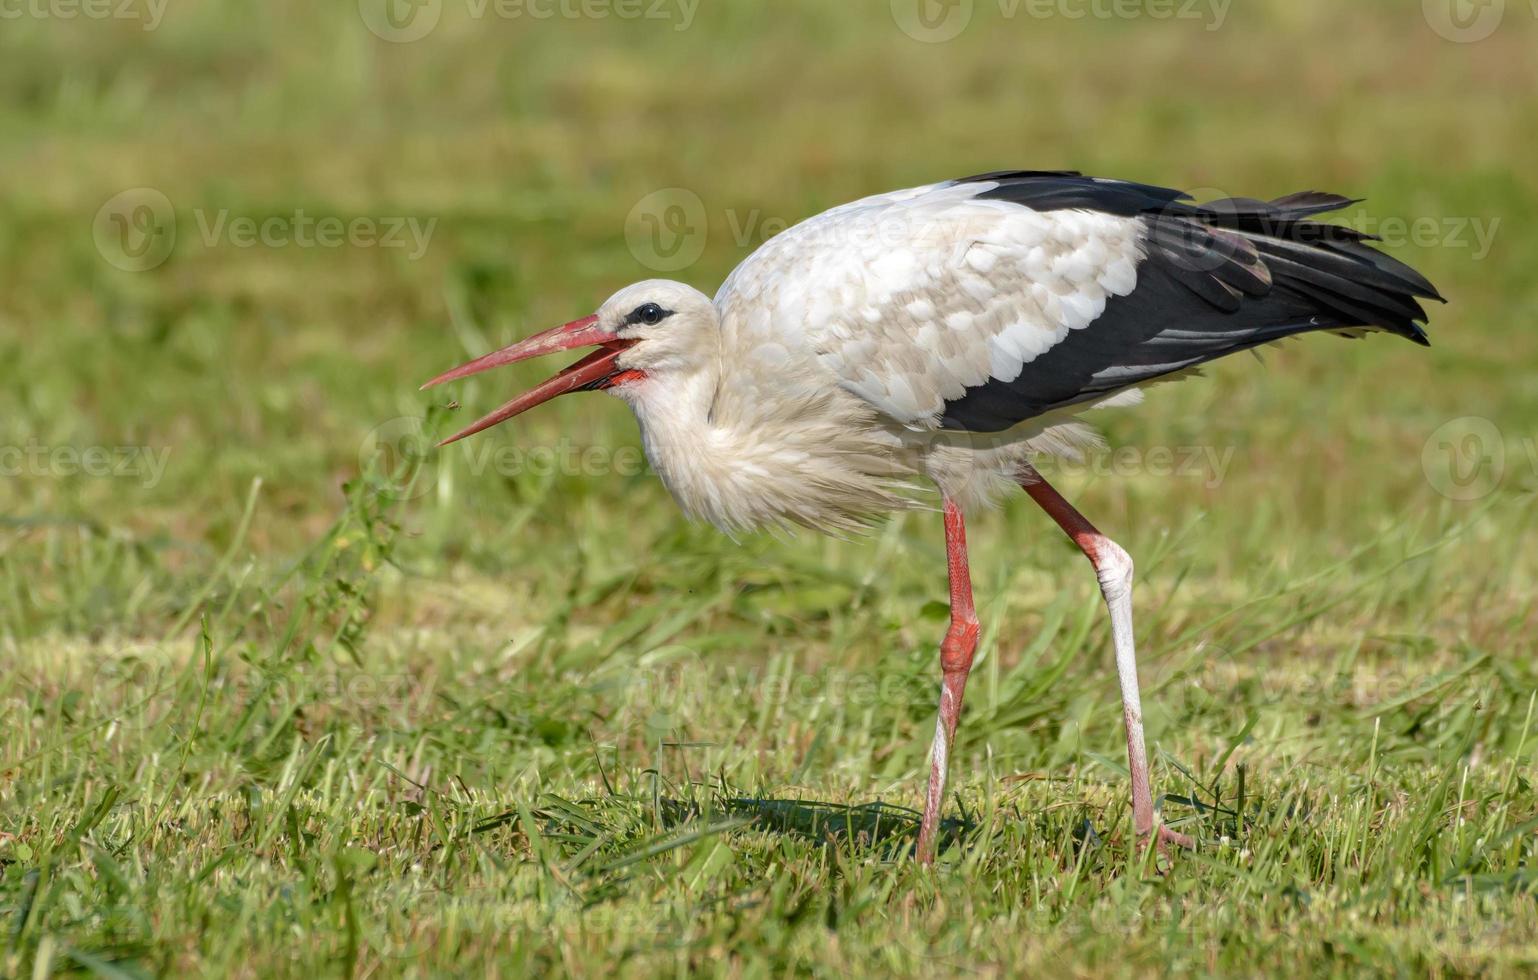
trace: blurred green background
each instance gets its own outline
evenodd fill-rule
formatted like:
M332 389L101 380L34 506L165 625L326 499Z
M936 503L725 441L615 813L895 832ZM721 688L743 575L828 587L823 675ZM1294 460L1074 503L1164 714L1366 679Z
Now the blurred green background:
M1538 476L1538 175L1538 12L1527 1L917 0L613 0L266 2L15 0L0 7L0 861L6 971L403 972L710 968L741 977L815 970L1124 972L1390 968L1446 975L1533 967L1531 695L1536 687L1533 522ZM868 193L1010 167L1069 168L1225 196L1328 190L1368 199L1341 216L1426 273L1452 301L1432 311L1430 351L1384 336L1353 344L1320 337L1212 366L1206 379L1155 389L1142 409L1097 418L1116 454L1064 474L1060 486L1139 559L1139 634L1156 767L1170 818L1223 845L1156 874L1115 845L1125 822L1116 689L1092 577L1041 515L1017 503L973 527L975 571L987 632L952 777L979 830L931 876L856 835L834 843L742 821L741 799L918 803L944 617L940 525L909 514L860 541L725 537L685 523L640 459L634 421L613 398L567 398L441 455L423 446L550 372L540 363L420 395L428 376L526 333L586 314L624 283L665 273L711 292L752 247L791 222ZM1193 465L1166 473L1150 449Z

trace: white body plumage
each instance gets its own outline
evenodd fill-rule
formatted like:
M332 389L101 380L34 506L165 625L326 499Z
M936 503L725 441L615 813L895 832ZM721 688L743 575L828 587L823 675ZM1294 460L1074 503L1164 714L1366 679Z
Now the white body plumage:
M636 412L650 462L684 511L730 531L790 522L824 529L850 529L880 512L913 504L904 478L923 474L967 511L986 505L1011 486L1022 462L1039 453L1073 455L1094 444L1097 437L1070 412L1053 413L993 434L942 429L944 405L992 379L1013 381L1026 364L1101 315L1109 298L1132 293L1143 256L1140 220L1080 211L1041 213L1003 201L980 199L977 185L936 185L863 199L819 215L769 240L734 271L713 300L681 284L654 280L628 287L605 304L601 319L651 300L674 312L667 330L690 338L687 358L660 357L639 344L619 360L669 384L640 383L613 388Z

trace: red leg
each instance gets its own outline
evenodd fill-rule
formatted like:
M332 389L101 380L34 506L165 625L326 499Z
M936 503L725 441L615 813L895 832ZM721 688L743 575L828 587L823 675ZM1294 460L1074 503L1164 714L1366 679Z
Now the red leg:
M931 754L931 770L917 848L918 861L924 864L932 863L935 855L936 838L945 789L949 757L962 706L965 687L978 642L979 626L975 611L968 561L964 517L954 503L948 498L943 502L950 590L950 626L941 647L942 683L938 716Z
M1088 558L1095 569L1110 613L1123 701L1132 789L1134 827L1140 841L1145 843L1154 832L1155 820L1145 745L1132 622L1132 588L1134 567L1130 555L1116 543L1102 534L1033 469L1028 468L1021 478L1022 487L1074 541ZM1188 848L1194 847L1194 840L1161 826L1157 829L1157 841L1161 850L1170 844Z

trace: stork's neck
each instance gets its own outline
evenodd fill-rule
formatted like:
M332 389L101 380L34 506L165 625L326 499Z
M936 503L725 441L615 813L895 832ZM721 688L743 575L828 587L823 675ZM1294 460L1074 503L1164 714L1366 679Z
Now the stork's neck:
M711 407L719 382L717 369L701 368L686 373L674 372L653 375L641 382L615 390L632 408L640 426L644 450L653 468L680 506L689 514L722 525L714 485L719 480L715 470L731 466L722 456L722 448L728 441L712 422Z
M860 418L860 403L837 390L791 404L765 405L751 416L717 412L721 384L729 383L717 364L685 373L669 372L617 390L639 418L646 455L672 496L690 516L707 521L728 532L792 523L828 530L846 530L864 524L872 515L908 506L894 491L893 481L912 472L895 456L891 440Z

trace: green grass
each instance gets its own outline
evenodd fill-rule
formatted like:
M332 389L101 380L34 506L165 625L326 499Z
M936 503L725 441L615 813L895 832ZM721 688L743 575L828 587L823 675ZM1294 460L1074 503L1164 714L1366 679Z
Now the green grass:
M1437 37L1414 4L1245 0L1215 31L1191 21L1006 18L988 1L957 40L921 45L897 30L886 4L704 2L691 21L482 19L451 0L431 37L392 45L367 33L354 4L171 2L160 25L22 16L0 29L0 465L0 914L0 974L203 975L847 974L1120 975L1526 975L1538 968L1538 671L1534 492L1538 492L1538 238L1537 19L1516 2L1488 40L1462 45ZM1368 197L1350 220L1449 218L1430 239L1392 242L1454 300L1433 314L1431 351L1398 341L1309 339L1153 392L1143 409L1100 418L1111 444L1220 461L1171 474L1127 456L1061 475L1060 487L1138 558L1137 627L1161 812L1204 845L1161 865L1132 853L1110 636L1091 573L1051 525L1022 498L971 529L984 638L953 763L952 843L932 871L906 859L932 728L945 589L939 519L910 513L858 540L728 538L685 523L639 460L634 422L614 399L569 398L427 460L375 449L413 446L549 371L539 364L424 396L415 385L470 353L587 312L619 284L652 275L626 244L626 215L654 190L683 187L700 197L708 223L699 260L675 275L711 290L767 229L865 193L1004 166L1059 167L1258 196L1316 187ZM215 218L283 219L313 217L435 220L427 250L242 246L200 233ZM175 251L150 272L121 272L97 250L92 219L113 195L147 186L175 208ZM1485 468L1465 493L1448 467L1448 447ZM80 473L90 448L105 450L118 475ZM1496 231L1487 252L1457 223Z

